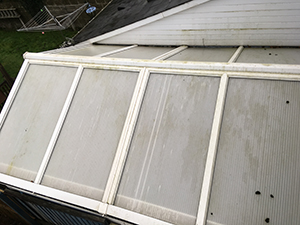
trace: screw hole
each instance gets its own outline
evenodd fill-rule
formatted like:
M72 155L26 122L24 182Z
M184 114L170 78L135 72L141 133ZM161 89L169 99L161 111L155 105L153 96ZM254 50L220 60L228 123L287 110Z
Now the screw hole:
M256 195L260 195L262 193L260 191L256 191L255 193Z
M212 211L210 214L213 215Z
M270 52L269 55L272 55Z
M271 194L270 197L273 198L275 197Z
M286 104L289 104L289 101L286 101Z
M267 217L265 220L266 223L269 223L270 221L269 217L268 219Z
M120 11L126 8L122 6L120 6L116 9L118 9L118 11Z

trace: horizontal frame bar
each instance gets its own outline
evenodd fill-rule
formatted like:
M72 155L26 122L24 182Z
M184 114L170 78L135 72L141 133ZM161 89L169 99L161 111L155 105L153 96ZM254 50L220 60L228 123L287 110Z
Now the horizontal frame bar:
M29 60L30 63L33 64L45 65L58 66L75 67L79 67L77 66L81 65L85 68L90 69L95 69L114 70L122 70L127 71L138 72L143 68L141 67L137 67L121 66L113 65L95 64L82 63L72 62L61 62L57 61L41 60Z
M84 64L100 64L124 66L145 67L149 67L171 69L180 69L203 70L207 70L222 71L222 73L233 72L249 72L268 73L291 74L300 74L300 65L294 65L272 64L261 64L239 63L232 63L210 62L192 62L170 61L141 60L131 59L110 58L75 56L62 55L35 53L28 53L28 52L24 54L24 58L31 60L44 60L53 61L70 62Z
M103 203L99 201L84 197L73 194L63 191L37 184L7 175L0 173L0 179L1 183L3 183L15 189L16 188L19 190L23 190L33 194L35 194L49 197L50 198L71 204L91 210L97 212Z
M107 215L110 216L124 219L124 220L135 224L146 225L173 225L170 223L150 217L128 210L112 205L108 205Z

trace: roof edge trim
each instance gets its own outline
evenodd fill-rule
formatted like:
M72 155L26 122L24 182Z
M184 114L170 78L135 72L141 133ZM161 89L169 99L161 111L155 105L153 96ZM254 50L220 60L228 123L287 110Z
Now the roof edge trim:
M92 38L78 44L91 43L98 42L103 40L123 33L140 27L146 25L164 18L178 13L183 11L205 3L210 1L212 0L194 0L184 4L165 11L166 12L163 12L147 18L134 23L126 26L107 33L101 35L97 37Z

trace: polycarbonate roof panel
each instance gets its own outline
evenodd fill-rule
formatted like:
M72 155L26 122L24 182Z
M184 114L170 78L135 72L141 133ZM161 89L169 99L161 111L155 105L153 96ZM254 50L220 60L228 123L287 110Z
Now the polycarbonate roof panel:
M130 72L107 70L84 69L80 82L69 111L48 166L42 184L48 186L94 199L101 200L119 141L135 86L138 74L137 72Z
M24 79L3 126L0 133L0 172L9 175L23 179L33 181L36 175L43 158L62 109L77 69L75 68L59 66L30 65L27 71Z
M124 58L143 59L152 59L165 53L174 49L175 48L167 47L151 47L139 46L125 51L107 56L107 57L116 58Z
M119 49L126 47L127 46L123 46L107 45L91 45L85 48L74 50L66 52L60 53L61 54L68 55L72 55L89 56L95 56L104 53Z
M132 142L115 203L118 206L172 223L186 225L195 224L207 152L219 83L220 78L193 76L151 74Z
M195 48L189 47L191 48L186 49L179 53L167 59L167 60L184 61L195 61L214 62L228 62L231 57L235 52L238 48Z
M239 57L237 61L237 62L246 63L255 63L286 64L300 64L300 48L245 48Z
M230 79L222 125L209 207L207 224L246 224L253 225L270 223L275 225L288 224L295 225L299 224L300 218L299 192L300 188L300 141L299 137L300 129L300 119L299 115L300 109L300 82L262 80Z

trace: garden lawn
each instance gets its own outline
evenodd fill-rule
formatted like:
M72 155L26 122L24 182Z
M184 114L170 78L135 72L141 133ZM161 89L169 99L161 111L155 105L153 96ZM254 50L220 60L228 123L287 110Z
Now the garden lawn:
M35 33L11 31L0 30L0 62L4 67L8 73L12 78L16 77L21 66L23 62L23 54L26 52L40 52L44 51L58 48L65 40L64 36L69 37L73 37L76 32L71 30L60 31L50 32L44 32L44 34L41 32L33 32ZM3 76L0 75L0 83L4 82L3 81Z

